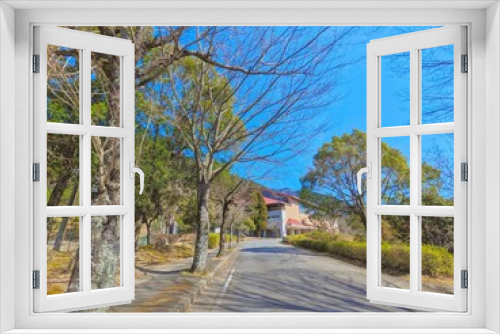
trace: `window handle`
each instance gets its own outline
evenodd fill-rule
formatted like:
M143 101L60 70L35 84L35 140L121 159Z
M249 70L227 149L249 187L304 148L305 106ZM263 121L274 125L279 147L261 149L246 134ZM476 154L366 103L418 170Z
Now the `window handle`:
M363 192L362 191L361 182L362 176L365 172L367 175L367 179L371 178L371 162L367 162L367 167L364 167L360 169L357 173L357 189L359 194L362 195Z
M134 162L132 160L129 165L130 167L129 172L130 170L129 175L131 179L134 179L135 173L139 174L140 180L140 189L139 194L141 194L143 193L144 185L144 172L139 168L134 166Z

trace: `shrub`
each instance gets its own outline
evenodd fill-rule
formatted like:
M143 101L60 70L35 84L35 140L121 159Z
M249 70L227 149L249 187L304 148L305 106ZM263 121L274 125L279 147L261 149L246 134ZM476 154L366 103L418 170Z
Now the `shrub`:
M357 262L366 263L366 242L349 242L341 241L339 242L334 242L329 245L328 249L328 253L335 256L339 256L346 259L355 261Z
M220 234L218 233L209 233L208 244L208 248L210 249L214 249L220 246ZM225 234L225 241L226 243L229 242L231 235L227 234ZM232 241L235 242L237 241L237 237L233 235L232 237Z
M209 233L208 240L208 248L210 249L214 249L218 247L220 243L220 234L218 233Z
M440 276L453 277L453 271L454 261L453 254L449 253L445 248L428 245L422 245L422 273L433 277Z
M342 235L321 235L330 233L316 231L311 233L289 236L286 238L288 243L296 246L317 251L326 252L336 257L362 264L366 264L366 242L362 241L346 241ZM445 248L427 245L422 245L422 274L435 277L441 276L448 277L453 277L453 255L446 250ZM410 268L409 269L410 248L408 244L397 244L383 243L381 246L382 258L381 260L384 271L394 275L404 275L409 274Z
M382 268L386 271L392 274L399 275L404 275L409 274L410 270L410 249L409 245L405 244L398 244L396 245L387 243L383 243L381 247L382 256L381 261Z

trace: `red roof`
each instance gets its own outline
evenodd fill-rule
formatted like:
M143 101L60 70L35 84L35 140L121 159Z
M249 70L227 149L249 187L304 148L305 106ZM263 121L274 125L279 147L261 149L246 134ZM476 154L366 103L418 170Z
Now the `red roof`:
M287 221L287 225L304 225L301 222L295 219L291 218L290 217Z
M278 200L267 197L264 196L264 200L266 205L273 204L280 204L284 202Z

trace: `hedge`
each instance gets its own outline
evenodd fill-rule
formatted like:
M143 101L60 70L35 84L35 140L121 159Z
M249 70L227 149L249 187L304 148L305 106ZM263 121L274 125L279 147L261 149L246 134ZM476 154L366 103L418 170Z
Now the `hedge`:
M317 251L326 252L334 256L362 264L366 264L366 242L354 241L335 241L342 238L323 232L313 232L311 233L292 236L287 237L287 242L296 246ZM427 245L422 245L422 274L434 277L442 276L445 277L453 277L453 255L444 248ZM382 267L387 273L398 275L404 275L409 274L410 268L409 269L410 247L406 244L401 244L397 245L385 243L381 246L382 256Z
M208 248L210 249L214 249L218 247L219 247L220 241L220 234L218 233L209 233L208 242ZM237 237L233 235L233 236L228 235L230 234L226 234L225 237L226 242L229 242L229 238L232 237L233 242L235 242L237 241Z

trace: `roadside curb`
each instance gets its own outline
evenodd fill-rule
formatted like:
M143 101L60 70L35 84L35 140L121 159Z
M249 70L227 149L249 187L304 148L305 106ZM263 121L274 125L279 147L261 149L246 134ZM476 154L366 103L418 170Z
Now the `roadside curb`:
M209 273L193 286L193 288L189 291L185 297L178 301L177 312L187 312L196 299L208 286L212 281L215 276L229 261L231 259L235 258L239 252L239 243L231 252L230 254L219 261L219 262Z

